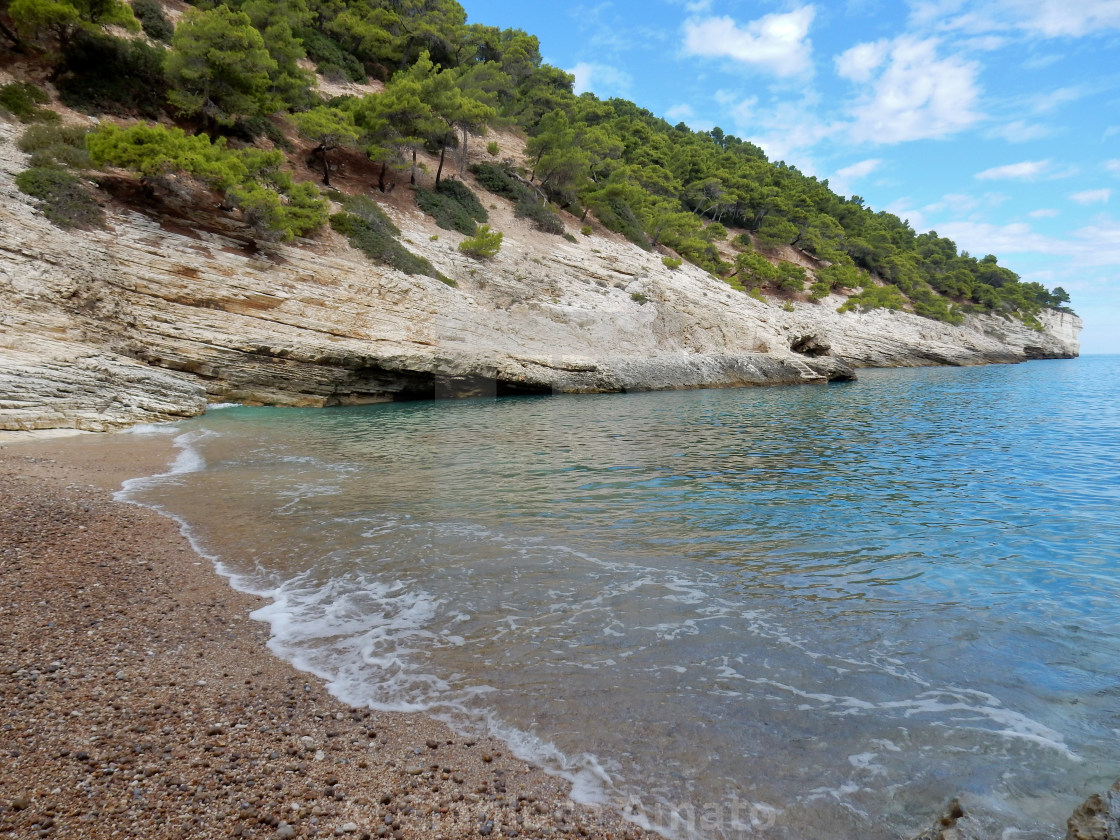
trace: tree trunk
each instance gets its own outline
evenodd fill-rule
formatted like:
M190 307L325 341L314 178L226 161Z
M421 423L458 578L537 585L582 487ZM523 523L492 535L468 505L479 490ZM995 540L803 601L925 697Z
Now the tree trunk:
M410 185L415 186L416 184L416 177L417 155L415 148L413 148L412 153L412 165L410 179Z
M441 179L442 172L444 165L446 147L446 143L441 145L440 157L435 180L435 187L438 189Z
M460 178L465 180L468 157L468 132L465 126L462 129L462 140L460 156Z
M386 193L385 182L385 177L387 169L387 162L383 162L379 173L378 184L379 192Z
M323 180L324 185L331 186L330 182L328 152L328 147L324 142L317 149L321 154L322 158Z
M0 33L10 40L16 50L21 52L22 43L18 36L0 20Z

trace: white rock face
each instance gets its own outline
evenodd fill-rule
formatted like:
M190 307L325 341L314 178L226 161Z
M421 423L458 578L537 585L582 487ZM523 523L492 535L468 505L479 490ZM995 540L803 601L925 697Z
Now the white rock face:
M853 366L974 364L1077 355L1078 317L1051 312L1042 333L996 316L973 318L960 328L893 311L837 314L841 297L784 311L778 304L758 302L690 265L671 272L656 256L609 235L578 236L576 243L527 229L500 198L491 201L491 226L506 232L499 256L481 264L456 251L461 235L439 229L421 214L395 214L409 248L425 256L459 287L373 265L331 230L310 241L255 250L232 221L225 232L196 231L132 211L111 211L107 230L67 233L48 223L11 181L25 157L11 145L20 128L0 121L0 429L76 428L98 430L200 413L208 400L315 406L383 401L400 397L509 393L618 391L823 381Z

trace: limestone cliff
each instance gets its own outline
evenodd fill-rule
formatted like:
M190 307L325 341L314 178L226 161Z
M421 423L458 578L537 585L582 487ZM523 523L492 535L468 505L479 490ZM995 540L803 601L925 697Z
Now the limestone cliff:
M163 216L110 207L108 229L69 233L52 226L14 186L13 175L26 164L12 143L19 127L0 121L0 429L76 428L97 430L200 413L208 401L317 406L448 395L587 392L818 382L850 376L850 366L964 365L1076 356L1080 318L1046 312L1044 333L997 316L972 317L960 328L900 312L836 313L839 297L786 310L776 303L757 301L690 265L671 271L654 255L601 231L573 242L527 229L504 201L487 196L493 226L506 232L502 252L490 262L475 262L456 251L460 235L440 230L419 212L394 211L405 240L458 286L373 265L330 230L311 240L257 249L236 224L200 229Z

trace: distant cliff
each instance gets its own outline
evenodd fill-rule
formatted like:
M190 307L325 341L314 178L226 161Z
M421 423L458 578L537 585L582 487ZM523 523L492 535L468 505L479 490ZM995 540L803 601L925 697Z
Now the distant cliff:
M330 229L309 240L259 249L236 229L192 228L190 221L110 207L108 229L69 233L51 225L12 184L25 159L12 145L20 127L0 120L0 429L114 429L138 422L196 415L211 401L303 406L322 406L444 396L645 390L823 382L851 377L852 366L980 365L1077 356L1078 316L1045 309L1042 333L997 315L969 316L961 327L887 310L838 314L842 296L785 308L778 302L756 300L691 265L670 269L655 255L602 231L571 241L530 230L506 201L487 195L493 227L506 232L502 250L492 261L476 262L456 250L460 235L441 230L417 211L391 210L409 246L459 285L372 265Z

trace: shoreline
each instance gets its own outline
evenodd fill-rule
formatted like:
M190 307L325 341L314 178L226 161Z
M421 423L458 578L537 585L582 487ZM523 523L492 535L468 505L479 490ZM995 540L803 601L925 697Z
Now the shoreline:
M176 456L170 439L120 435L82 435L65 439L0 439L0 660L0 756L0 836L73 838L132 837L346 837L447 838L471 836L657 838L609 807L574 805L567 782L511 755L508 745L493 737L467 738L421 713L380 712L348 706L329 695L319 678L299 671L267 650L268 625L248 617L267 600L237 591L192 549L177 523L155 511L112 499L124 480L163 472Z

